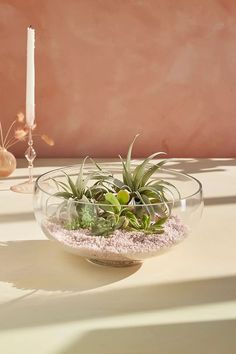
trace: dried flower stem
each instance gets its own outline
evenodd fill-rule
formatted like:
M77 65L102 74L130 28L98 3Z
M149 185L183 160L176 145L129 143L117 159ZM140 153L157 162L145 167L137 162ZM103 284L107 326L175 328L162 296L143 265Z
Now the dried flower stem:
M3 138L3 134L2 125L0 121L0 130L1 144L2 148L4 148Z
M12 128L16 122L16 121L17 120L13 121L8 130L4 140L3 142L3 146L6 146L7 144L7 139Z
M35 123L32 127L26 126L25 121L24 114L20 112L20 113L17 114L17 119L14 120L7 131L5 138L1 122L0 123L0 148L7 149L8 149L16 144L21 141L21 142L26 140L26 137L31 140L32 136L41 137L42 140L47 144L53 147L54 143L55 142L51 138L44 134L32 134L32 130L36 129L36 125ZM17 126L14 133L13 136L9 136L12 131L13 127L17 122Z
M10 140L5 147L7 149L8 149L13 146L19 142L21 141L19 140L13 139L15 140Z
M21 141L25 140L26 139L19 140L21 139L15 139L17 138L13 137L12 138L8 140L8 141L4 146L5 149L8 149L16 144ZM32 137L41 137L41 135L39 134L32 134ZM28 132L27 135L26 134L25 139L28 135ZM50 145L49 143L48 145Z
M18 140L14 137L11 137L7 142L5 145L6 149L8 145L12 143L16 140Z

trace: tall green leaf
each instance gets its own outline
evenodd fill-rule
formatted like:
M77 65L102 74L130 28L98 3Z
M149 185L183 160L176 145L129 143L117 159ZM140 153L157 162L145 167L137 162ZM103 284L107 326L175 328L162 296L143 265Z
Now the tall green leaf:
M71 189L72 193L75 197L78 197L78 195L76 187L74 183L70 177L70 176L65 173L67 177L69 185Z
M59 181L55 180L57 179L52 178L53 181L56 185L59 191L60 187L59 189L60 186L65 192L70 192L70 190L67 184L63 182Z
M86 156L83 161L80 168L80 171L75 184L78 190L81 191L83 188L83 171L85 163L88 157L89 156Z
M150 200L147 196L143 195L142 195L137 191L136 190L136 194L141 201L148 213L150 215L153 217L155 215L155 211L152 205L151 206L151 202Z
M72 194L68 192L58 192L54 194L55 196L59 197L63 197L64 199L68 199L72 197Z
M158 180L160 181L151 181L148 183L146 184L149 185L154 186L161 185L165 186L165 185L173 188L177 193L180 199L181 197L181 195L177 187L173 184L169 182L162 180Z
M131 173L131 169L130 166L131 162L131 158L133 146L135 141L139 135L140 134L137 134L130 145L128 151L126 161L126 166L128 173Z
M125 164L121 156L119 154L119 157L122 163L123 169L123 176L124 184L127 184L132 190L133 188L133 183L131 174L129 173Z
M159 155L163 154L167 154L164 152L158 152L151 155L147 158L139 165L135 168L133 175L134 181L134 187L137 189L139 186L145 172L145 169L146 167L152 159Z
M168 161L164 160L150 167L143 175L143 176L140 181L140 185L143 186L147 183L151 176L162 166Z

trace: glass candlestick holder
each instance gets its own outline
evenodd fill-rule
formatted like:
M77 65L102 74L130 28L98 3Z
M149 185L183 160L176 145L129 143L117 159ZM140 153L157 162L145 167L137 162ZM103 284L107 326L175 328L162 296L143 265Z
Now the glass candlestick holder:
M32 129L33 128L29 127L28 136L28 147L26 151L25 152L25 158L27 159L28 163L28 173L29 175L28 180L22 183L15 185L10 188L12 191L20 193L33 194L34 190L33 170L33 163L36 157L36 152L33 146Z

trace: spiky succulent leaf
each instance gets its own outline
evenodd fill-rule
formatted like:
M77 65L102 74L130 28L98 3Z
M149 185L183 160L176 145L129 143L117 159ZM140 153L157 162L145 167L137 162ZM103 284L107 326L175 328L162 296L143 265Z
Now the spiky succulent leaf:
M140 186L145 186L146 184L149 180L152 175L162 166L168 161L164 160L156 164L151 166L143 175L142 179L140 181Z
M118 157L120 158L123 168L123 178L124 184L128 185L131 189L131 190L133 189L133 185L132 174L128 171L125 163L121 156Z
M85 157L80 167L80 170L75 184L77 189L80 191L84 188L83 179L83 171L85 163L88 157L89 156Z
M56 184L58 189L61 189L58 187L60 187L66 192L70 192L70 188L69 187L66 183L59 181L55 180L57 179L52 178L53 182Z
M148 213L150 215L153 217L155 216L155 211L152 205L151 206L151 202L150 200L147 196L143 195L142 195L138 192L136 192L136 193L138 197L141 201Z
M78 198L79 197L77 188L76 187L73 181L70 176L65 173L66 177L67 177L68 183L70 187L72 193L74 197Z
M94 159L90 157L90 159L94 164L97 168L98 170L103 171L103 170L100 166Z
M163 201L164 196L163 189L160 187L147 186L139 189L139 193L143 196L147 196L149 199L151 204L152 202L153 204L153 199L158 199L162 201Z
M181 195L177 187L173 184L169 182L162 180L157 181L153 180L155 181L151 181L147 183L148 187L150 185L155 187L156 186L162 185L163 186L168 186L174 189L177 193L180 199L181 197Z
M90 159L94 164L99 171L100 174L104 175L105 178L109 178L109 177L113 178L113 174L109 171L104 170L94 159L90 158Z
M54 194L55 196L65 198L63 199L68 199L73 197L73 194L72 194L68 192L58 192Z
M130 145L128 151L126 161L126 167L129 174L131 174L131 158L133 146L135 142L135 141L139 135L140 134L137 134Z
M141 164L136 167L133 173L134 184L134 188L137 189L139 188L140 184L145 173L145 169L152 159L159 155L166 154L165 152L158 152L156 153L155 153L146 158Z

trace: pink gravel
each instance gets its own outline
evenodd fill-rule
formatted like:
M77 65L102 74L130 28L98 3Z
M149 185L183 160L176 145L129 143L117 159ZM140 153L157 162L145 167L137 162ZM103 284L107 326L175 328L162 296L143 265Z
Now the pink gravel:
M142 232L132 231L116 230L110 237L98 236L93 236L89 230L65 230L60 224L47 221L42 226L44 231L49 238L59 241L61 244L72 252L84 257L91 259L119 261L132 260L140 260L154 256L163 251L180 242L187 236L188 230L187 228L177 216L171 216L165 224L165 230L163 234L155 234L147 235Z

